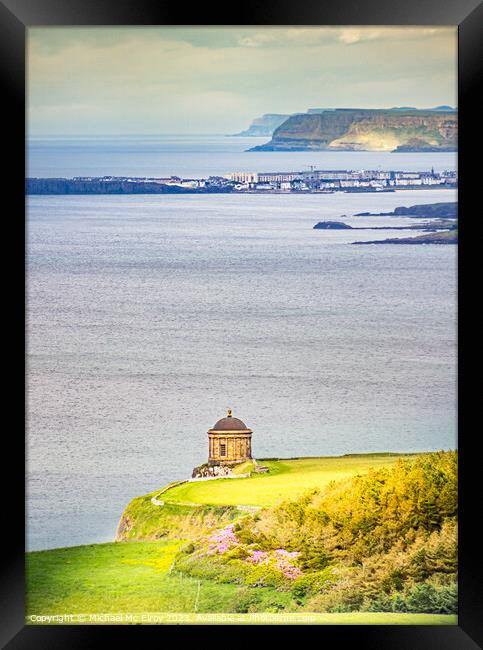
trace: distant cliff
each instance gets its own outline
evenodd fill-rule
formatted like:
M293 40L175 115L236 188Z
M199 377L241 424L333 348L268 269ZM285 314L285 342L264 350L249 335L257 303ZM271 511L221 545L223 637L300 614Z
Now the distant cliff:
M276 129L288 119L291 116L287 114L265 114L262 116L254 119L247 129L234 135L241 136L271 136Z
M338 109L321 113L297 114L290 117L274 131L271 142L250 149L250 151L296 151L321 150L344 151L440 151L457 150L457 113L453 111L446 111L347 109Z

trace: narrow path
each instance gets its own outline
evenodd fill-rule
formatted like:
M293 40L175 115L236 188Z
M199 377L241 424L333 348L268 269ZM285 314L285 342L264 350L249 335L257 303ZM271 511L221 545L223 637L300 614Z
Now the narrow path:
M171 502L172 505L176 505L190 507L207 507L212 506L216 507L221 504L196 503L192 502L177 501L175 502ZM224 504L227 506L231 506L245 512L255 512L261 509L263 506L244 505ZM166 502L159 500L155 497L151 497L151 502L153 505L158 506L170 505L170 502Z

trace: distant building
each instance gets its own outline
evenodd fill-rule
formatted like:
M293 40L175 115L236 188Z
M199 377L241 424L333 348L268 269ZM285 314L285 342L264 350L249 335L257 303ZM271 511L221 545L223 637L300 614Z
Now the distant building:
M258 181L261 183L273 183L278 184L282 182L289 182L300 178L301 174L298 172L259 172L258 175Z
M273 191L292 192L310 191L314 192L351 191L365 191L381 190L385 188L434 186L453 187L457 186L457 173L453 171L435 172L433 167L430 171L372 170L320 170L311 166L309 170L303 171L273 172L234 172L226 175L224 179L226 183L236 183L233 189L240 191L252 191L269 192Z
M171 184L186 188L191 188L193 189L203 187L205 186L206 182L204 179L181 179Z
M349 180L340 180L338 185L342 188L347 187L357 187L362 184L362 181L360 181L356 179L351 179Z
M417 185L422 185L422 179L420 178L406 177L400 177L395 180L395 184L396 186Z
M255 189L260 191L271 190L275 189L275 184L270 183L266 182L262 183L260 182L256 184Z
M353 177L353 172L345 170L315 170L311 169L313 170L301 172L300 176L306 181L336 180L347 180Z
M232 181L239 182L244 184L257 183L259 179L258 173L254 172L231 172L233 173L225 174L224 178Z
M227 416L216 422L212 429L208 430L209 451L208 462L209 465L229 465L241 462L252 458L251 449L251 444L252 430L248 428L241 420L232 416L232 410L228 409Z

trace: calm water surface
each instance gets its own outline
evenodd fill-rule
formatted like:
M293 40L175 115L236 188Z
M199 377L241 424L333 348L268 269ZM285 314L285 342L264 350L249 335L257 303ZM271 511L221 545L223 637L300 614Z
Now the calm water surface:
M432 166L437 171L456 169L456 153L401 153L397 154L376 152L247 152L250 147L267 142L270 138L211 136L134 136L128 137L31 139L27 152L28 176L57 177L118 175L157 176L207 177L211 175L221 175L234 171L305 171L312 165L320 169L397 169L411 171L429 170Z
M42 548L111 540L124 505L132 498L189 474L193 466L207 459L206 431L229 405L254 431L253 445L255 456L331 455L354 452L434 450L456 446L455 400L456 248L451 246L351 246L351 241L409 234L396 231L313 231L317 220L347 215L348 224L393 225L408 223L408 219L352 218L353 212L392 210L395 206L455 199L451 191L430 190L377 194L238 196L111 196L29 197L28 211L28 546Z

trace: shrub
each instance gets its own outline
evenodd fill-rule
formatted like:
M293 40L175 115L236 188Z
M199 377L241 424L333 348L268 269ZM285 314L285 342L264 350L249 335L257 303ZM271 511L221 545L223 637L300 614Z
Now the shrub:
M234 600L233 606L234 612L243 613L249 613L262 612L275 613L284 610L290 609L290 604L286 594L267 589L256 589L249 587L243 587L238 590Z
M192 544L191 542L184 547L183 546L182 553L187 554L191 554L195 551L195 547L193 543Z
M278 548L300 551L300 566L307 570L319 569L341 560L361 562L370 555L388 552L397 542L407 537L407 542L411 543L411 534L418 531L430 534L441 529L445 521L457 518L457 452L439 452L422 455L412 460L400 460L393 468L385 468L329 485L323 492L313 491L294 501L287 501L275 507L263 510L255 517L243 519L235 529L238 538L246 544L257 543L263 551Z
M331 569L324 569L326 570L306 574L296 579L293 583L290 591L298 603L302 602L302 600L308 596L312 596L330 587L334 582L334 577Z
M457 587L456 583L447 586L437 587L429 583L416 584L408 593L406 599L407 611L412 612L431 613L448 614L457 612Z
M369 611L404 612L423 613L446 614L453 614L457 613L457 586L456 582L446 585L438 586L428 582L424 582L412 586L404 592L391 595L384 594L367 603L365 608Z

